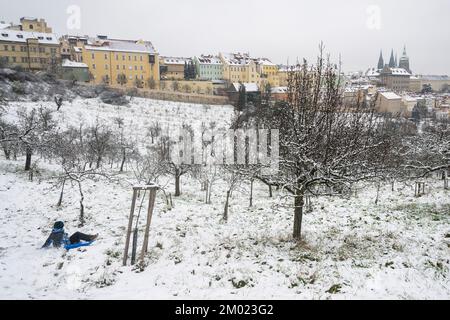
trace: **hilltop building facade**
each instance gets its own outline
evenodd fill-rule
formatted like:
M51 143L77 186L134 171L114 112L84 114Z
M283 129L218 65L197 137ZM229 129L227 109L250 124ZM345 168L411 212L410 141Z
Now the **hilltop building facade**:
M88 44L83 47L82 60L88 65L93 82L97 84L108 84L120 86L147 88L151 78L158 87L160 79L159 66L159 57L151 42L140 40L131 40L109 39L105 36L98 36L97 38L89 40Z

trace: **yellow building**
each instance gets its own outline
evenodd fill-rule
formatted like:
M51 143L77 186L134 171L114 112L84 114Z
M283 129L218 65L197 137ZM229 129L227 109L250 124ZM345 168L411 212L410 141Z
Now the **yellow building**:
M81 36L65 35L60 38L61 56L62 60L68 60L78 62L83 62L82 53L82 48L88 44L89 38L88 36Z
M219 56L223 64L223 79L231 83L241 82L246 83L260 83L260 75L257 69L257 65L254 60L250 58L248 54L232 53L220 53Z
M270 61L269 59L265 58L261 58L255 60L257 67L257 69L260 75L260 81L259 85L262 87L268 83L270 86L274 87L278 87L280 86L280 82L278 72L278 66Z
M0 58L6 65L13 66L20 66L27 70L35 71L46 70L57 66L61 62L60 55L60 46L56 35L51 33L32 32L9 29L0 29Z
M161 79L168 80L185 80L185 65L191 63L192 63L192 59L188 58L178 57L160 57Z
M16 25L11 25L8 29L19 31L37 32L44 33L52 33L52 28L48 26L45 20L43 19L39 19L31 17L22 17L20 20L20 24Z
M139 40L127 40L109 39L106 37L102 36L90 41L83 49L82 58L83 62L87 64L92 75L92 82L99 84L103 83L105 84L132 87L149 88L152 81L158 88L160 79L159 70L159 60L158 55L151 42Z

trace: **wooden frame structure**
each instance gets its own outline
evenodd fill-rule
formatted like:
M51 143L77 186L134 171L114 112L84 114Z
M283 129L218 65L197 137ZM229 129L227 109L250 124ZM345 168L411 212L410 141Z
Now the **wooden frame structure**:
M417 181L415 184L415 197L419 197L425 194L425 182L421 181Z
M127 265L128 256L133 224L135 207L137 198L140 191L149 191L149 198L145 231L143 244L140 256L140 261L143 261L144 257L148 250L148 246L150 226L155 203L157 189L159 188L155 185L146 185L142 186L134 186L130 213L129 218L127 231L126 236L126 240L123 259L123 266Z

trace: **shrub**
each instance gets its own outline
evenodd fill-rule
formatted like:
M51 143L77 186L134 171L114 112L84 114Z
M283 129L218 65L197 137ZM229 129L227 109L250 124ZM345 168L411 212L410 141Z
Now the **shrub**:
M128 104L128 101L123 93L118 91L114 91L110 90L111 91L105 91L101 93L100 98L103 103L105 103L113 105L118 105L120 106Z
M22 83L18 81L14 81L12 84L12 91L16 94L20 95L24 95L25 93L25 87Z

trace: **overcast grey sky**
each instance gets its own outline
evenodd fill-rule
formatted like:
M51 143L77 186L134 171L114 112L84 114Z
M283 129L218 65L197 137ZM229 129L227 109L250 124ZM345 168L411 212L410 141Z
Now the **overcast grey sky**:
M405 43L413 72L425 74L450 74L450 0L257 0L94 0L1 0L0 20L17 22L21 16L44 17L57 34L105 34L111 37L151 40L161 55L191 56L203 53L216 53L220 51L232 51L249 52L253 56L265 56L277 63L293 62L297 57L311 59L316 55L319 41L324 41L327 50L336 60L341 53L345 71L365 70L376 65L380 49L383 49L384 58L388 61L391 47L400 54ZM68 29L67 22L70 15L66 11L72 4L80 7L80 29Z

